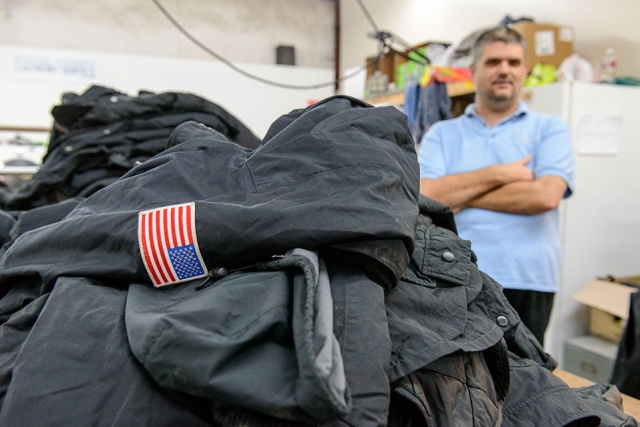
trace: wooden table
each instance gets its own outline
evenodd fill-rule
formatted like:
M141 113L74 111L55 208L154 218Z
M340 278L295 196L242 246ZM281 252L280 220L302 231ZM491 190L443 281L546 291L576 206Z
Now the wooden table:
M556 369L553 373L571 387L581 387L595 384L591 381L571 373L564 371L560 369ZM636 420L640 420L640 400L634 398L628 395L622 394L623 400L623 408L625 413L633 416Z

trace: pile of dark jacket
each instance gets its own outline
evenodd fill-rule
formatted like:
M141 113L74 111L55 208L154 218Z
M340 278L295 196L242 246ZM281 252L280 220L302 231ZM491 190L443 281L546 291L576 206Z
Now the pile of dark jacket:
M571 389L551 373L556 364L519 320L495 281L478 270L470 242L458 238L451 210L419 195L418 163L404 114L392 108L373 108L353 98L334 97L277 119L257 149L243 147L212 128L196 122L183 123L171 134L165 151L135 166L121 178L85 200L37 209L0 261L0 426L472 426L633 426L638 424L619 410L619 395L614 388ZM191 225L208 276L154 288L141 242L141 212L191 202L195 213Z
M164 93L141 92L136 96L130 96L107 87L93 86L82 94L68 93L63 95L61 104L52 108L53 124L47 153L38 172L20 188L12 191L5 188L0 192L0 207L12 210L26 210L58 202L74 197L87 197L115 181L139 162L143 162L164 150L167 139L176 126L188 120L200 122L223 134L232 141L249 148L256 148L261 141L236 118L221 107L194 94L170 92Z

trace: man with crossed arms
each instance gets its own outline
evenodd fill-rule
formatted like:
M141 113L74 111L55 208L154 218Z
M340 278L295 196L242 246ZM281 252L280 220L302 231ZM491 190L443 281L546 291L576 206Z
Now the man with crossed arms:
M574 185L574 166L570 130L559 117L530 112L520 97L527 70L525 59L526 44L518 33L506 27L498 27L482 33L475 42L471 70L476 90L475 103L468 106L463 115L455 119L439 122L432 126L421 142L419 153L421 175L420 190L424 195L450 206L455 213L459 235L472 242L472 247L477 255L479 268L503 286L505 295L527 326L542 344L552 309L554 295L558 288L561 256L558 207L561 200L571 195Z

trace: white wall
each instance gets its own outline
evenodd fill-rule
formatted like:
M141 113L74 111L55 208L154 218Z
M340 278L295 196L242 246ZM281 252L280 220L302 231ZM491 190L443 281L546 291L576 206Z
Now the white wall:
M172 25L151 0L0 0L0 100L0 126L30 126L47 127L51 125L50 109L59 102L63 91L81 93L92 83L102 84L133 95L142 89L157 91L188 91L202 96L222 106L241 120L261 137L276 118L292 109L306 106L308 100L321 99L334 93L333 86L320 89L298 91L277 88L253 81L234 72L196 46ZM181 25L206 46L250 73L286 84L312 84L330 82L334 76L334 47L335 0L158 0ZM99 73L94 79L54 78L50 76L34 76L16 75L13 62L15 54L29 52L41 57L61 58L69 57L96 62ZM275 48L279 45L295 46L296 66L277 66Z
M201 96L221 106L242 121L259 137L263 137L271 123L280 116L294 109L307 107L309 101L322 99L333 94L333 85L324 88L300 91L269 86L249 79L233 71L218 61L170 57L27 48L0 45L0 111L0 126L39 127L50 127L52 123L51 107L60 103L63 91L81 93L93 83L108 86L132 95L143 89L158 92L171 91L190 92ZM333 69L238 63L237 65L246 71L270 80L293 85L303 85L333 81ZM26 56L30 58L73 60L83 61L95 65L95 77L85 78L49 73L32 73L16 70L15 58Z
M165 17L151 0L0 0L0 44L31 47L196 58L210 58L206 54L184 37ZM333 0L158 0L162 5L190 32L204 44L223 56L233 61L252 63L275 64L275 48L279 45L293 45L296 49L296 60L298 65L309 67L334 68L334 30L335 4Z
M596 0L451 0L444 1L426 0L362 0L380 29L391 31L412 44L433 40L457 42L476 29L486 26L497 25L507 13L513 17L530 16L538 22L573 26L575 36L574 48L577 52L591 61L598 61L607 47L613 47L617 50L619 74L640 76L640 32L637 28L640 15L640 0L614 0L607 2ZM340 65L344 69L364 64L365 57L375 55L377 47L376 41L365 36L372 28L355 0L342 0L341 4L341 42Z

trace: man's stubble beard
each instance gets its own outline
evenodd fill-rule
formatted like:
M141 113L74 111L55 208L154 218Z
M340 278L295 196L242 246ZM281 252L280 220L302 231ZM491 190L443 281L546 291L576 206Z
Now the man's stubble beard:
M516 101L518 95L517 91L513 90L510 96L504 95L497 95L493 90L489 90L484 94L485 102L491 110L498 112L504 111L509 109Z

